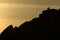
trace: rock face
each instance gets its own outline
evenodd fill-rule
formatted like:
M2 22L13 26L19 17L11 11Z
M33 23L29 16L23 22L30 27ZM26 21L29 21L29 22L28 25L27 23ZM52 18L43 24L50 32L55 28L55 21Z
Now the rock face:
M34 39L39 40L37 39L42 40L48 40L48 33L51 33L49 35L52 37L50 38L55 37L58 35L60 28L60 10L53 9L49 9L48 7L48 9L43 11L42 14L40 14L38 18L35 18L28 22L29 21L27 21L20 26L18 27L13 28L13 26L11 25L6 28L2 33L0 36L0 40L26 40L24 39L30 40L28 39L32 40L36 40ZM57 33L57 34L56 35L56 33Z

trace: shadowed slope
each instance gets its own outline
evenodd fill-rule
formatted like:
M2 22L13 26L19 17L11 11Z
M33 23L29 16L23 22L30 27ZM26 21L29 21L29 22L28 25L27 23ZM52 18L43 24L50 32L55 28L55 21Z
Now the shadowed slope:
M12 35L11 35L13 28L13 26L11 25L9 26L4 30L0 36L0 40L5 40L10 39Z
M48 9L43 11L42 14L40 14L38 18L35 18L28 22L29 21L27 21L18 27L15 27L13 30L12 26L9 27L3 31L0 37L1 40L19 40L23 39L21 40L25 39L23 40L27 39L29 40L29 39L33 40L31 39L36 40L34 39L38 40L36 39L43 40L48 40L48 33L50 33L49 36L50 34L51 38L56 37L58 35L60 28L60 10L53 9L49 9L48 7ZM57 34L56 35L56 33L57 33ZM6 35L7 35L7 36L6 37Z

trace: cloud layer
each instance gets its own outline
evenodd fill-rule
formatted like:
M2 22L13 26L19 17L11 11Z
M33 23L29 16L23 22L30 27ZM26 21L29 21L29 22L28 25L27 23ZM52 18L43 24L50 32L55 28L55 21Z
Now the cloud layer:
M14 3L25 4L29 4L40 5L60 5L60 0L0 0L0 3Z
M59 8L59 6L53 6L55 5L51 6L47 6L43 5L45 6L41 5L35 5L29 4L31 5L25 4L27 5L23 4L18 4L6 3L0 3L0 18L12 18L12 19L16 18L14 19L19 18L17 19L22 18L28 18L26 19L30 18L28 19L33 18L39 15L39 14L42 10L48 8L46 7ZM34 15L34 16L33 17L33 15Z

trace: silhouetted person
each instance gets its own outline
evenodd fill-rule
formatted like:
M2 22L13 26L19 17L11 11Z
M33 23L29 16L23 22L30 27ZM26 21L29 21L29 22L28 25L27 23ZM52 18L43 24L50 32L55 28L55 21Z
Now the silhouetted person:
M0 37L0 40L26 40L24 39L29 40L29 39L32 40L39 40L37 39L42 40L48 40L48 33L51 33L49 35L52 37L49 37L55 39L53 37L57 38L55 37L58 35L60 28L60 10L52 9L48 8L48 9L43 11L42 14L40 14L38 18L35 18L28 22L29 21L27 21L18 27L12 28L12 26L9 27L5 29L2 33ZM57 33L57 34L56 35L56 33Z

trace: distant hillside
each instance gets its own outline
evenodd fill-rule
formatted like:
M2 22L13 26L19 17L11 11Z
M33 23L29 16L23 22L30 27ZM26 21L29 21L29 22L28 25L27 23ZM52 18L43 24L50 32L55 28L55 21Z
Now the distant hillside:
M50 40L51 38L55 39L57 37L57 35L59 35L59 30L60 30L60 9L57 10L57 9L50 9L49 7L47 10L42 11L42 14L40 14L38 18L35 18L28 22L27 20L26 22L21 25L19 27L15 27L14 29L12 25L9 26L2 32L2 34L0 35L0 40L25 40L26 39L26 40L29 40L30 39L30 40L35 40L35 39L38 40L39 39L39 40L48 40L48 34L49 34L49 36L52 36L50 37ZM49 33L50 33L50 34ZM54 38L53 38L54 37Z

